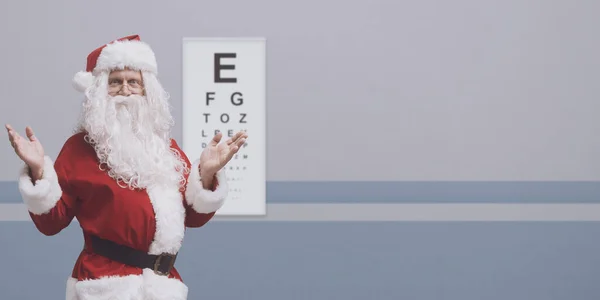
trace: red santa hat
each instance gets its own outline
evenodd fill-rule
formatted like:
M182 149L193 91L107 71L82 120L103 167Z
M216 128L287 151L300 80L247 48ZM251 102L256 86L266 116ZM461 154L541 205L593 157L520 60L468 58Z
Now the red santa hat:
M157 74L157 65L154 53L149 45L141 41L139 35L131 35L116 40L102 46L92 51L88 56L86 70L76 73L73 79L73 85L78 91L83 92L94 83L94 76L103 71L128 68L141 71L145 71Z

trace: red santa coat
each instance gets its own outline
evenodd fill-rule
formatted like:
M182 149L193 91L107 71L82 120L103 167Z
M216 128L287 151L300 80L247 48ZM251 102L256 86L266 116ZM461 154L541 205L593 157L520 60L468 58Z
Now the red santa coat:
M186 227L199 227L207 223L213 216L216 210L222 206L227 194L226 178L223 169L217 173L213 190L205 190L201 184L197 160L192 164L173 139L170 146L179 152L192 170L186 179L185 189L170 185L157 186L143 190L133 190L121 187L99 167L95 151L84 139L84 133L77 133L67 140L54 163L49 157L45 157L44 174L42 179L32 184L27 167L23 168L19 180L20 192L37 229L45 235L55 235L70 224L76 217L83 231L85 244L67 281L67 300L102 299L187 299L188 290L175 267L168 276L157 275L151 270L128 266L93 253L89 237L93 235L156 255L163 253L176 254L181 247Z

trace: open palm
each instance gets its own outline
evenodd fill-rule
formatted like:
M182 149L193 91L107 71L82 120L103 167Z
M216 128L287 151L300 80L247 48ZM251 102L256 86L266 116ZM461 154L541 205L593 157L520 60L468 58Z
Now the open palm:
M247 138L247 133L240 131L224 143L219 143L222 137L222 133L220 132L216 135L215 135L211 141L203 151L200 157L200 170L202 174L214 174L226 165L244 144Z
M41 144L30 127L26 127L26 134L27 138L20 136L17 131L15 131L11 125L7 124L5 126L8 132L9 140L17 156L27 164L30 168L30 169L38 171L42 169L44 162L44 151Z

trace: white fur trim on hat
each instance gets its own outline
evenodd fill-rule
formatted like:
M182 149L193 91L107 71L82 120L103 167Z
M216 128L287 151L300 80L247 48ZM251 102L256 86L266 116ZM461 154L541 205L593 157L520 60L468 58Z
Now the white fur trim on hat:
M88 88L93 85L94 81L94 77L91 72L90 72L81 71L76 73L73 79L73 85L76 90L80 92L84 92Z
M157 64L155 56L150 46L145 43L140 41L133 40L131 41L117 41L106 46L102 51L98 58L94 72L115 70L116 69L123 69L127 67L137 70L157 73Z

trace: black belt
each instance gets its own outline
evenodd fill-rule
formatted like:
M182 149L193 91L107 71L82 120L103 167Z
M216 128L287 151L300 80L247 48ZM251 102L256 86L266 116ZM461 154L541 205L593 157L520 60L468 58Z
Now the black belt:
M154 255L116 243L112 241L100 238L92 234L90 238L93 250L94 253L124 264L144 269L145 268L152 269L156 274L165 276L169 274L173 268L177 255L165 253L158 255Z

